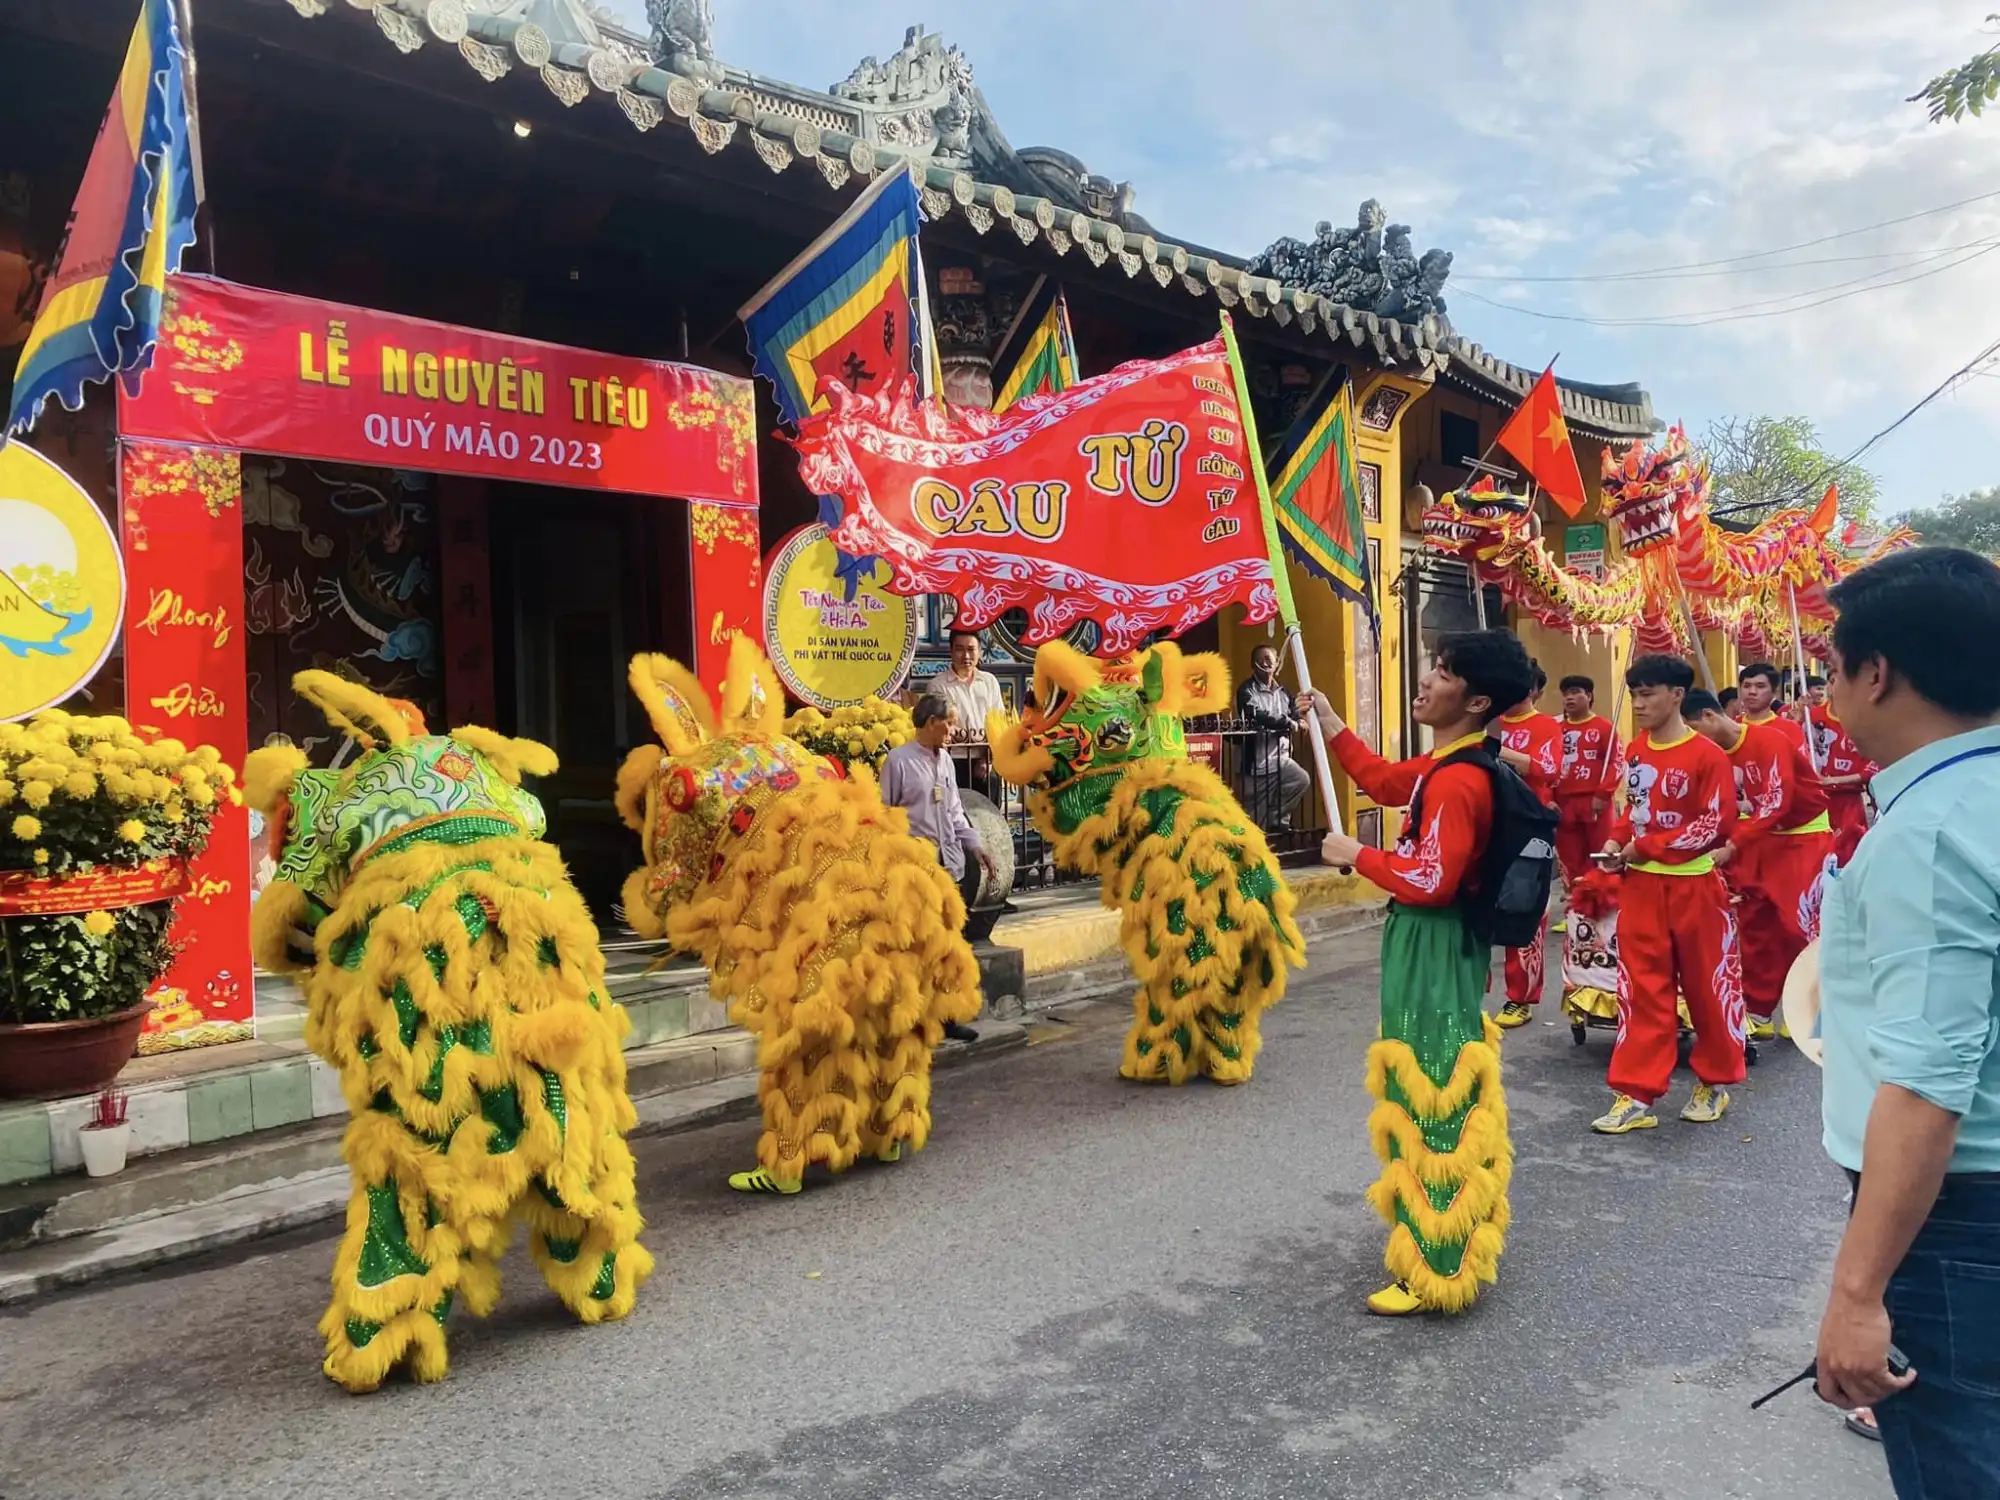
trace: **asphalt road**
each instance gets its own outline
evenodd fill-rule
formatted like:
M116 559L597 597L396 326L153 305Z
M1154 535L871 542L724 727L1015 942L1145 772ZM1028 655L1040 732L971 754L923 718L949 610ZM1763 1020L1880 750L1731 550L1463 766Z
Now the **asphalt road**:
M1586 1130L1603 1101L1604 1036L1577 1050L1563 1026L1541 1023L1508 1038L1507 1077L1518 1154L1514 1225L1499 1287L1461 1320L1374 1321L1360 1302L1379 1282L1382 1228L1360 1196L1371 1175L1360 1059L1374 1027L1374 933L1328 939L1270 1024L1256 1082L1242 1090L1133 1088L1115 1078L1120 1015L1102 1006L1037 1029L1037 1045L940 1076L932 1148L903 1166L866 1169L793 1200L737 1199L721 1180L747 1159L748 1122L640 1143L641 1191L660 1268L625 1325L576 1328L518 1255L495 1317L454 1320L450 1380L352 1399L320 1377L315 1333L333 1241L314 1236L104 1286L0 1316L0 1498L129 1497L818 1497L839 1500L937 1500L941 1497L1430 1497L1472 1500L1884 1499L1883 1459L1801 1389L1754 1415L1746 1403L1809 1359L1823 1278L1844 1211L1844 1184L1817 1151L1817 1073L1790 1048L1770 1049L1725 1123L1604 1140Z

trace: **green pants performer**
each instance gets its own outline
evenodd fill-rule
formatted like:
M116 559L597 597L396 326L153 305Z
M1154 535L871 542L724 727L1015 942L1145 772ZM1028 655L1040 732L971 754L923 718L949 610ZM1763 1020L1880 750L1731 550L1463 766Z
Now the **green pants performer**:
M1368 1129L1384 1170L1367 1196L1391 1227L1384 1261L1394 1281L1368 1298L1369 1311L1386 1316L1466 1310L1495 1277L1507 1225L1511 1151L1500 1075L1499 1030L1482 1010L1492 955L1474 933L1466 911L1494 825L1495 794L1485 729L1503 707L1520 701L1531 688L1532 666L1516 637L1492 630L1446 637L1412 704L1413 718L1435 731L1436 751L1392 766L1345 729L1322 697L1313 705L1347 774L1383 806L1410 805L1411 815L1393 852L1375 849L1337 832L1324 841L1323 856L1329 864L1350 866L1393 896L1382 942L1381 1030L1368 1055L1367 1086L1377 1101Z

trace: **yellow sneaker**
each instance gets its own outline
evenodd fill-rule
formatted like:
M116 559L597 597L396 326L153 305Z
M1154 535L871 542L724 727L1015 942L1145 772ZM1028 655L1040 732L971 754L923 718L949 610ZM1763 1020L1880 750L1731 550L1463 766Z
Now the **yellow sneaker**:
M1772 1019L1753 1016L1748 1018L1748 1036L1750 1040L1759 1042L1775 1040L1779 1034L1776 1025Z
M1515 1029L1525 1025L1531 1020L1534 1014L1534 1007L1523 1003L1510 1001L1505 1004L1495 1018L1496 1024L1504 1029Z
M1788 1023L1781 1014L1776 1017L1776 1034L1779 1039L1790 1040L1792 1036Z
M800 1193L803 1185L801 1181L780 1179L765 1169L760 1167L750 1171L733 1174L728 1179L729 1188L739 1192L790 1195Z
M1405 1316L1426 1310L1425 1305L1406 1283L1397 1281L1368 1296L1366 1303L1367 1309L1371 1314L1387 1317Z
M1694 1123L1712 1123L1720 1120L1726 1112L1730 1104L1730 1095L1726 1089L1706 1084L1698 1084L1679 1116L1684 1121Z
M903 1154L903 1144L899 1141L893 1141L884 1146L875 1153L875 1158L879 1163L890 1164L900 1162Z
M1567 917L1557 919L1551 925L1550 930L1552 934L1561 935L1566 934L1568 930Z
M1659 1122L1650 1105L1625 1094L1616 1094L1609 1111L1592 1122L1592 1130L1599 1134L1616 1135L1656 1127Z

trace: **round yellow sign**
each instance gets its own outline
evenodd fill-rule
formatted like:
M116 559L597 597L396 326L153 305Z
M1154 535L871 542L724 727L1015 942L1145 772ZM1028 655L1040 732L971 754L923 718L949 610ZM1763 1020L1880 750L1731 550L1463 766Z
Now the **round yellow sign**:
M824 710L851 705L893 689L907 675L915 655L917 629L916 602L888 591L886 566L879 566L853 590L837 574L838 554L826 527L816 523L795 531L774 551L767 569L764 597L764 633L767 652L786 689L805 703Z
M63 700L95 675L115 643L126 596L122 557L109 524L84 490L52 462L17 439L0 448L0 722L20 719Z

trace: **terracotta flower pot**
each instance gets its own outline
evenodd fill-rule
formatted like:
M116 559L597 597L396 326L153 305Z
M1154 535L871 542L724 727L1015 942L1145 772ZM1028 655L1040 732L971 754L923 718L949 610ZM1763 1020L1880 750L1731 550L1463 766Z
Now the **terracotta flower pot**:
M139 1034L152 1002L143 1001L123 1011L96 1019L24 1024L0 1024L0 1098L50 1098L93 1093L112 1080L134 1055Z

